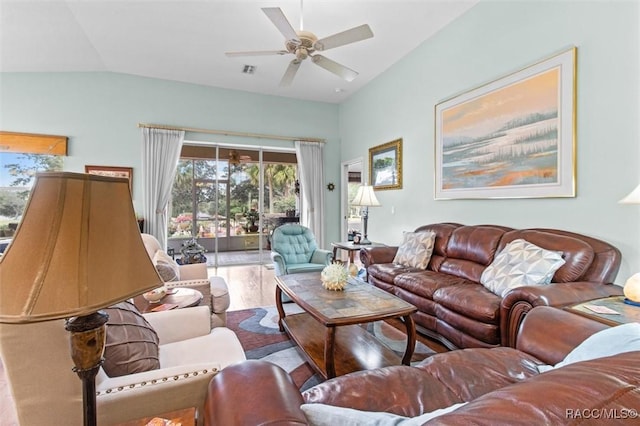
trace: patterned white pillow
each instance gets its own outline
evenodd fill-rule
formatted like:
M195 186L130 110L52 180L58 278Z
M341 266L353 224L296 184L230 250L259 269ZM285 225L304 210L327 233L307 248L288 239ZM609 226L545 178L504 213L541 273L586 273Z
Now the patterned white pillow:
M537 285L545 285L550 283L554 274L565 262L562 258L562 252L546 250L522 239L516 239L507 244L501 252L496 256L491 264L483 271L480 281L486 288L497 295L502 297L511 289L522 286Z
M426 269L429 263L433 251L435 236L435 232L404 232L403 242L399 247L394 258L393 262L402 265L422 269Z

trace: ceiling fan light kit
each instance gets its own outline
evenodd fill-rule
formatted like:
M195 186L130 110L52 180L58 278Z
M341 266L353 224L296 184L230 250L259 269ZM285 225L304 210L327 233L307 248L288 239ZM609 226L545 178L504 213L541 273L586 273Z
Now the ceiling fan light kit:
M271 7L261 9L285 38L285 44L286 50L227 52L226 57L248 56L279 55L292 54L296 57L290 62L280 82L280 86L287 86L291 85L301 63L308 58L315 64L349 82L357 78L358 72L315 52L323 51L364 40L373 37L373 33L368 25L364 24L320 39L313 33L302 29L302 12L300 29L298 32L293 28L280 8Z

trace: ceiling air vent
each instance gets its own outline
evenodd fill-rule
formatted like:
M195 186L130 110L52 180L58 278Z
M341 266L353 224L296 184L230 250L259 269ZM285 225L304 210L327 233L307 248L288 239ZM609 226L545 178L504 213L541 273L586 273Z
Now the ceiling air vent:
M242 73L247 74L254 74L256 70L257 67L253 65L244 65L242 72Z

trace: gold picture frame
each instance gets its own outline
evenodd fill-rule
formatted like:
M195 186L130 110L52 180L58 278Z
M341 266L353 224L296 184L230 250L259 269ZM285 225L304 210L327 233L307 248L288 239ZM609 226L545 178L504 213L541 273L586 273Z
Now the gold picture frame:
M393 141L373 147L369 149L369 181L375 190L381 190L402 189L402 137Z
M438 103L435 108L435 200L466 199L575 197L576 91L576 62L577 48L573 47L562 52L493 81Z
M129 182L130 191L132 191L133 169L132 167L123 167L107 166L89 165L85 165L85 173L103 176L114 177L127 178Z

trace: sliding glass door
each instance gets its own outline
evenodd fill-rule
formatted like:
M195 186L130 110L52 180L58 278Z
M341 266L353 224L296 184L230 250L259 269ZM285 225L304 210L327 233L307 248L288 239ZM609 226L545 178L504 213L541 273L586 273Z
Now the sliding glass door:
M169 245L179 257L181 246L194 238L205 249L209 266L224 266L236 264L270 263L270 234L274 227L287 221L295 221L297 214L296 176L297 170L294 153L268 151L262 148L249 149L220 146L184 146L173 189L169 225Z

